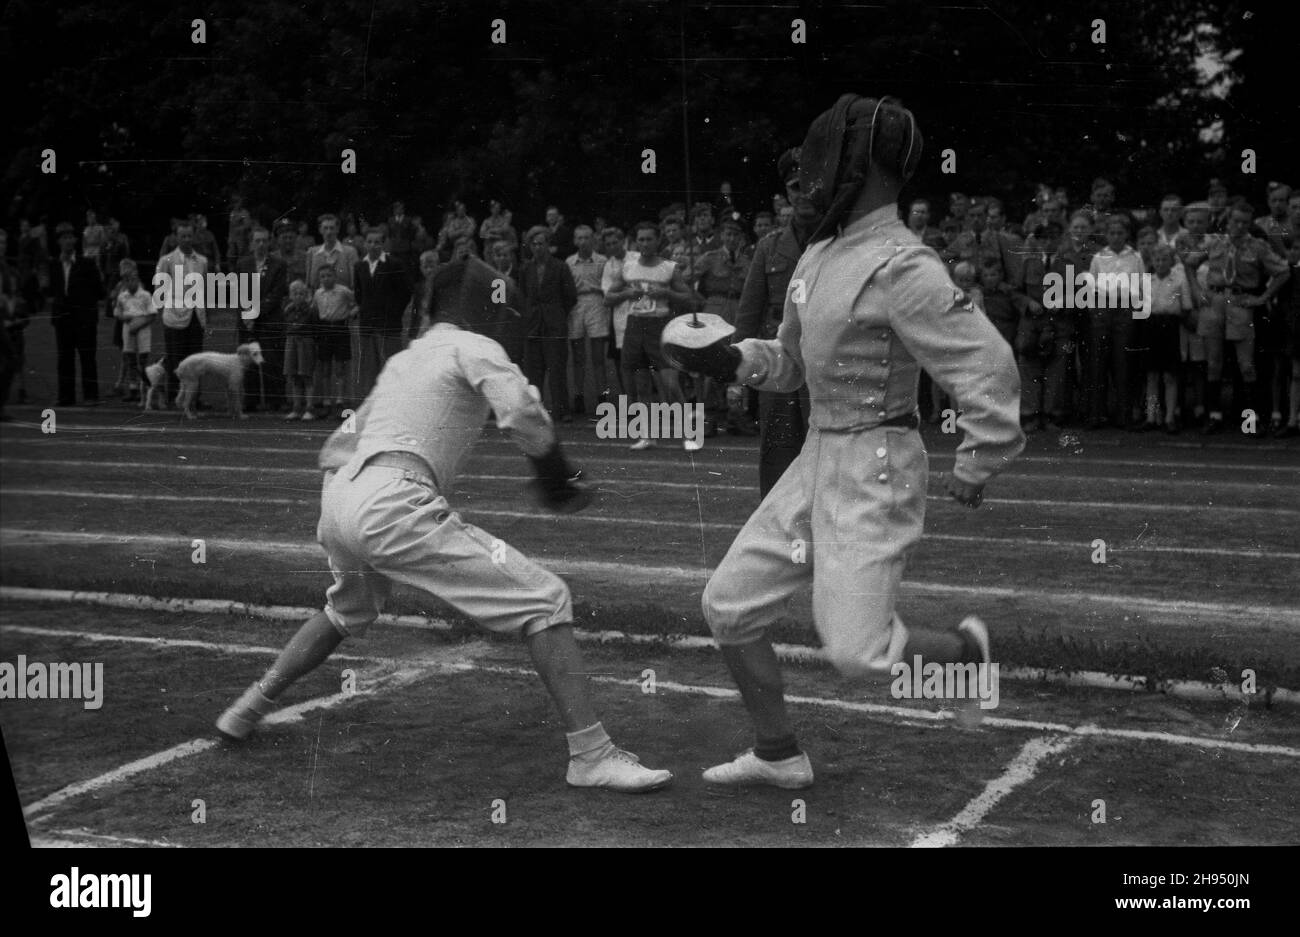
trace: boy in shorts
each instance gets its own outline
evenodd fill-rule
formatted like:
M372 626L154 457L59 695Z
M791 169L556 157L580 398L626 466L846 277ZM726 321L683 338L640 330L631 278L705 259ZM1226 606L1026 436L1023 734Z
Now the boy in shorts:
M336 417L342 419L344 387L351 355L351 337L350 320L359 312L352 289L337 282L337 276L333 266L323 266L319 272L321 286L315 291L314 304L319 321L316 342L316 365L323 398L322 403L327 415L332 407Z

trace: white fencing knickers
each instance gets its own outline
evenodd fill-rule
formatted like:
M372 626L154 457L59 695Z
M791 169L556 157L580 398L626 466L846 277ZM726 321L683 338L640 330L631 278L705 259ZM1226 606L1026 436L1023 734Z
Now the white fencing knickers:
M706 585L702 602L704 616L720 646L752 642L783 615L797 590L812 583L814 623L830 662L846 676L885 671L902 658L908 632L893 611L908 553L922 536L928 475L927 456L919 433L899 426L852 431L810 430L802 450L745 525Z
M563 581L499 539L462 520L426 477L405 469L367 464L349 478L350 466L325 478L317 537L327 554L334 582L327 592L326 614L342 634L359 637L381 611L395 582L431 593L489 630L527 635L573 620L571 594Z

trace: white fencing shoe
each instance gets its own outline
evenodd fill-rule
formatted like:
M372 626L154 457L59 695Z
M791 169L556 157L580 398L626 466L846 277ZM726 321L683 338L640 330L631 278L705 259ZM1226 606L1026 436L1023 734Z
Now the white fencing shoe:
M768 785L786 789L800 789L810 787L814 781L812 766L806 753L778 761L771 762L759 759L751 748L730 762L712 767L704 771L703 778L708 783L724 785Z
M570 759L566 779L568 785L576 787L595 787L630 793L643 793L657 790L666 786L673 778L671 771L650 769L640 764L638 756L611 746L611 750L601 758L592 761L577 757Z

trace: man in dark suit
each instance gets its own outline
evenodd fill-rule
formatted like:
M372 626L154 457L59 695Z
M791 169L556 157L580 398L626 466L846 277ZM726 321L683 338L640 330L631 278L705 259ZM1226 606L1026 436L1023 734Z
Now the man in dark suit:
M61 255L49 261L49 302L57 343L58 406L76 406L76 360L80 358L83 398L86 406L98 405L99 400L96 354L99 307L104 295L104 288L97 264L93 260L77 255L77 235L73 224L63 222L56 228Z
M551 416L565 423L571 423L567 382L568 318L577 301L576 285L568 265L550 254L551 234L547 228L539 226L529 231L526 241L532 251L532 258L520 271L518 284L526 299L530 326L524 371L529 382L541 390L545 379L549 376Z
M550 234L550 253L563 261L575 251L574 236L573 229L567 224L563 215L555 205L547 207L545 215L546 225Z
M403 201L395 201L392 205L392 213L387 222L388 250L392 257L408 270L413 270L416 266L416 230L413 217L405 213L405 207Z
M288 292L289 280L287 263L270 253L270 232L258 225L251 231L251 253L239 258L236 264L236 274L259 276L259 295L258 316L252 320L240 317L237 326L239 344L256 341L262 349L264 361L260 368L248 368L245 375L245 411L257 411L260 398L269 412L276 412L285 401L283 363L285 332L282 307Z
M353 358L356 375L356 399L363 399L369 394L388 358L403 350L402 328L404 311L411 298L411 286L408 272L404 265L384 250L385 232L377 227L366 232L366 255L354 265L355 294L358 307L359 349Z

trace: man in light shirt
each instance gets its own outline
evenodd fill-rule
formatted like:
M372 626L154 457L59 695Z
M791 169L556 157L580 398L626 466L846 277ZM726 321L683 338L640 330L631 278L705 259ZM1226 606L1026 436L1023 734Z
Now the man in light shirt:
M472 258L439 270L422 336L389 360L351 427L339 428L326 443L318 460L325 476L318 535L334 578L324 609L307 620L270 669L218 718L217 729L232 740L245 740L288 687L321 664L346 637L363 635L380 613L395 583L435 595L491 631L522 637L565 725L569 752L567 784L633 793L655 790L671 782L671 772L643 767L635 755L615 747L596 713L581 652L574 639L572 599L564 581L490 534L464 521L448 502L464 458L480 435L490 410L532 463L537 477L530 489L547 510L568 513L584 508L592 496L574 483L581 475L565 458L536 388L530 386L506 348L521 356L523 334L510 335L522 299L494 304L490 292L500 273Z
M1163 198L1159 209L1161 224L1157 231L1157 244L1166 245L1174 247L1179 237L1187 232L1181 222L1184 211L1180 197L1175 194L1169 194Z
M1094 284L1093 307L1089 312L1088 366L1087 370L1089 429L1102 429L1112 414L1117 426L1133 429L1144 428L1137 385L1142 380L1141 347L1146 331L1135 326L1134 312L1141 304L1140 286L1145 267L1138 252L1126 242L1131 234L1131 224L1126 215L1110 215L1105 232L1106 246L1092 257L1090 269Z
M207 314L202 301L191 305L184 301L184 281L192 274L197 274L205 280L210 265L207 258L195 250L194 226L188 222L181 222L176 229L177 248L160 258L155 276L165 274L172 279L173 286L164 293L161 313L165 354L164 365L167 376L167 401L173 400L179 388L175 374L176 368L185 357L203 351ZM177 297L182 299L176 304Z
M586 356L589 349L599 397L605 397L616 384L606 376L608 358L606 349L610 328L610 313L604 302L602 284L607 257L594 251L595 234L591 226L581 225L574 230L574 240L577 250L566 259L574 280L577 298L576 304L570 314L569 331L574 392L573 413L578 416L585 416Z
M626 259L614 269L605 301L615 303L631 301L627 322L622 359L624 383L632 402L651 403L651 380L657 380L662 402L680 404L683 400L677 369L662 354L660 339L671 312L671 303L685 304L691 301L692 295L675 264L658 255L660 231L653 222L643 221L635 229L636 254L629 253ZM631 448L639 451L655 445L649 436L634 440Z

